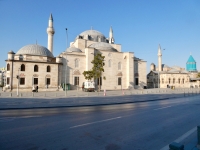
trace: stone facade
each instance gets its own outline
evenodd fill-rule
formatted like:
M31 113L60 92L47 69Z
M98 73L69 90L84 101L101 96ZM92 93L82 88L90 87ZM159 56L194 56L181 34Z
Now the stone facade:
M105 62L104 71L102 75L106 77L106 81L102 79L101 83L101 89L112 90L117 89L140 88L144 88L146 85L146 61L136 58L132 52L121 52L121 45L114 43L112 39L112 44L105 42L94 40L98 37L101 37L101 39L106 39L99 31L93 30L88 30L78 35L74 42L71 42L70 47L64 52L59 55L63 60L62 83L65 83L65 73L66 71L66 83L70 84L72 89L80 89L85 79L82 73L85 71L88 71L92 69L92 61L97 53L101 53L105 58ZM75 81L78 76L79 81L78 85L75 85ZM76 61L78 61L78 65L76 67ZM96 87L97 89L97 81L95 81ZM139 79L138 80L136 85L136 78ZM67 67L65 66L67 62ZM91 38L90 36L91 33Z
M29 90L31 91L33 86L38 86L40 90L55 90L58 88L59 78L59 66L63 64L59 63L55 63L55 58L49 58L47 57L26 55L26 57L24 58L31 58L31 61L30 59L24 59L19 60L17 59L17 55L13 54L14 55L15 55L14 59L10 59L6 60L7 66L6 78L7 82L7 88L12 90L17 88L18 87L22 90ZM47 66L48 68L50 70L47 70ZM19 79L16 77L19 76Z

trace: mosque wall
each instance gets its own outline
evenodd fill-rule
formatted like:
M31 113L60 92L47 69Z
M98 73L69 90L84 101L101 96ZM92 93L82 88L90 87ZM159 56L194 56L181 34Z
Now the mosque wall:
M32 62L18 61L14 61L13 66L13 76L11 70L7 72L7 77L10 77L10 80L13 80L13 84L12 88L17 90L18 82L17 76L19 75L20 78L19 83L19 89L23 90L23 89L27 91L32 90L33 85L39 87L39 90L45 90L53 88L54 90L57 89L58 85L58 68L59 64L52 64L46 63ZM25 67L25 71L21 71L21 67L22 63ZM38 71L34 71L34 66L37 65L38 67ZM47 72L47 66L51 67L50 68L50 72ZM50 83L48 85L47 81L47 77ZM20 82L20 80L25 80L22 82ZM11 81L10 84L11 86ZM9 63L8 61L7 63ZM12 69L11 67L10 69Z

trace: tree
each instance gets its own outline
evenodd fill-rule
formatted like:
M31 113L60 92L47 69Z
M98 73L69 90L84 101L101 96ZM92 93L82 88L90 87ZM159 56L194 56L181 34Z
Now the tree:
M200 71L197 75L197 78L200 78Z
M88 71L84 71L83 74L86 80L91 80L93 78L99 80L99 91L100 89L100 77L102 76L102 72L104 72L104 67L105 65L104 60L105 56L101 56L103 55L99 53L98 54L94 56L94 60L91 62L93 65L93 66L92 70ZM106 78L104 75L103 79L105 80Z
M83 74L86 80L90 80L94 77L93 72L94 71L84 71Z

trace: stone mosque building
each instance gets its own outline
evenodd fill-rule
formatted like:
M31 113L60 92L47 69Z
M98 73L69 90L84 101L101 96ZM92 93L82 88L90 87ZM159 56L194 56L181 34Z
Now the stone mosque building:
M40 90L44 91L48 91L62 90L61 85L65 83L70 84L70 89L81 89L83 83L85 79L82 73L89 70L93 67L91 62L94 58L97 53L101 53L105 58L105 62L104 71L102 76L106 76L106 80L100 79L101 89L111 90L118 89L140 88L144 88L146 85L146 61L135 57L133 52L122 52L121 44L115 44L115 42L112 27L110 29L108 38L98 31L94 30L88 30L81 33L76 37L74 41L70 43L70 47L56 57L53 54L53 37L55 33L53 22L53 18L51 14L50 16L47 30L48 38L48 44L47 48L43 46L36 44L27 45L23 47L15 53L12 51L8 52L8 58L6 61L7 69L6 76L6 87L11 90L16 90L17 86L21 90L31 90L33 86L38 86ZM97 81L96 84L97 89Z
M153 62L150 67L151 70L149 74L147 74L147 87L150 88L168 88L172 87L177 88L185 88L200 87L200 83L198 79L196 79L197 71L196 66L196 62L192 56L191 54L186 64L187 71L185 68L183 68L176 66L170 67L164 64L162 64L162 53L160 45L159 44L158 51L158 66L157 68Z

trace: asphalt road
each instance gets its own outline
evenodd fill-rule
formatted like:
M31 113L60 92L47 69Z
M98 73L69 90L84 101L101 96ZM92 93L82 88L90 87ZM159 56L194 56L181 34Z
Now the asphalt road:
M193 97L179 98L167 100L149 102L125 104L118 105L98 106L86 107L64 108L29 109L9 110L0 110L0 149L3 150L20 150L66 150L127 150L159 150L193 128L200 124L200 96L195 96ZM119 97L128 99L132 97Z

